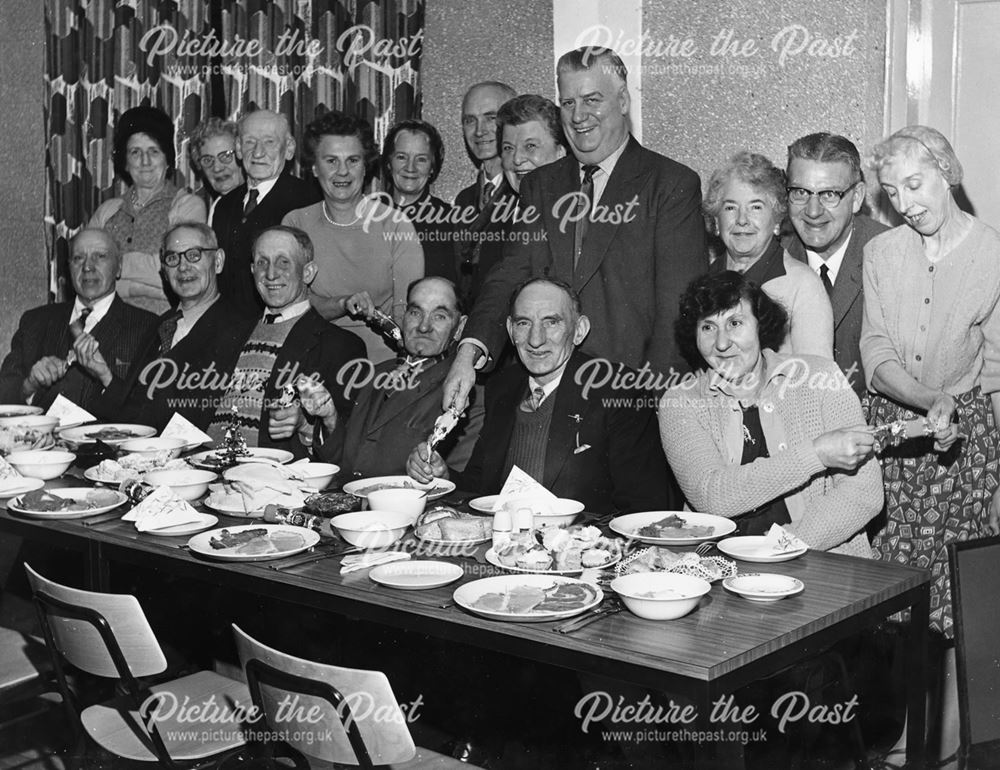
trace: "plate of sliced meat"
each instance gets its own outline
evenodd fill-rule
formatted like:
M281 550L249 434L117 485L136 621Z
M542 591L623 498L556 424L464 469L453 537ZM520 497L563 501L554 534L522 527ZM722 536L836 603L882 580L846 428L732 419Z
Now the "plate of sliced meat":
M249 524L210 530L193 536L188 542L188 546L193 553L213 559L233 561L258 561L282 558L307 550L317 544L320 539L319 533L309 528L269 524Z
M456 604L472 613L495 620L519 622L542 622L572 617L600 604L604 597L601 589L589 583L570 577L530 574L518 574L479 579L460 586L454 593L453 597Z
M714 515L687 511L650 511L623 515L609 521L609 527L612 531L637 541L654 545L688 545L715 539L728 535L736 529L736 524L733 520Z

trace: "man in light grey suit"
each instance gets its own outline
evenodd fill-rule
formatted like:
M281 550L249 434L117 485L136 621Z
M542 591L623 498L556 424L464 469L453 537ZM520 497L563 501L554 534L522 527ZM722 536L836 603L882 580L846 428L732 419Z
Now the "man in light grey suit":
M888 228L862 213L866 190L859 153L855 145L845 137L826 133L813 133L797 140L788 147L787 181L789 214L797 236L787 238L783 245L790 254L809 265L820 277L830 297L834 316L834 356L859 396L864 394L865 380L859 347L863 311L862 284L863 247L871 239Z

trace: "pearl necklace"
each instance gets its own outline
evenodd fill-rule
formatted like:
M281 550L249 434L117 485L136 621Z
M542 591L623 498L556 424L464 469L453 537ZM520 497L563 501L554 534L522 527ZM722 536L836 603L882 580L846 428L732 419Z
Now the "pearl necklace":
M335 221L330 215L327 210L327 204L324 200L322 204L322 209L324 216L329 223L337 227L349 227L355 225L361 219L364 214L364 212L359 213L355 219L348 223L340 223Z

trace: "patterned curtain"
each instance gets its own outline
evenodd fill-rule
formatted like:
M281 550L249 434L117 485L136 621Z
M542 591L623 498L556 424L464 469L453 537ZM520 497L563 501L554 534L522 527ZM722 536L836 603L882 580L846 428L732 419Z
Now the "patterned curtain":
M395 121L421 115L419 75L425 0L45 0L47 169L46 209L50 300L59 301L71 293L66 266L68 242L104 200L123 193L111 162L113 128L121 112L146 103L160 108L174 118L178 186L196 185L187 156L187 139L201 120L214 115L233 119L252 107L272 109L287 115L298 138L305 124L331 109L362 115L372 123L378 143Z

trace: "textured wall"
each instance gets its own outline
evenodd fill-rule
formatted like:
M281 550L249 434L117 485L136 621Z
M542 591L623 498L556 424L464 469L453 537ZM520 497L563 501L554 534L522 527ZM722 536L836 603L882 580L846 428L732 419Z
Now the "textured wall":
M521 93L538 93L554 98L554 65L552 51L552 12L549 3L537 0L426 0L426 43L423 49L423 117L440 129L446 148L446 158L443 170L435 185L435 194L449 201L475 178L474 168L465 150L460 123L461 100L468 85L485 80L500 80L508 83Z
M0 349L5 355L19 316L25 309L43 303L46 297L47 275L46 251L42 221L44 194L44 161L42 96L43 44L43 4L35 0L4 0L0 5L0 111L0 134L3 138L4 182L0 187L0 256L3 266L0 284Z
M644 42L643 103L644 144L695 167L703 179L733 151L744 147L763 153L783 168L788 144L798 136L825 129L852 138L864 154L882 136L884 91L885 4L868 0L845 0L834 5L814 0L735 0L725 3L692 3L681 0L645 0L643 25L649 39ZM755 55L732 55L733 45L740 54L749 40ZM691 56L681 55L686 40Z

